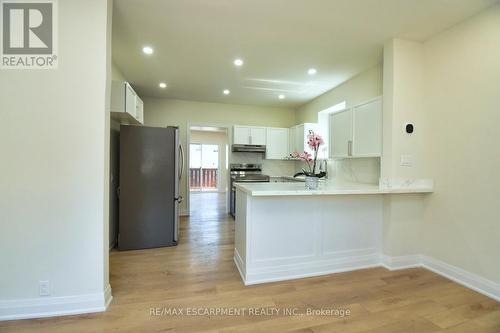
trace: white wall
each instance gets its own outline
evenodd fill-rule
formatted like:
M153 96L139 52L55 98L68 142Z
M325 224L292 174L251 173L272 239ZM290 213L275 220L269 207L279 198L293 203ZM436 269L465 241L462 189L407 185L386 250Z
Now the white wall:
M0 149L2 156L0 167L0 213L0 261L1 265L0 284L0 318L46 315L50 312L61 313L103 310L106 302L104 293L108 285L108 220L108 198L109 92L109 36L111 2L96 0L59 0L59 68L55 70L3 70L0 75ZM39 280L50 280L51 296L39 297Z
M297 123L311 122L314 123L318 122L318 112L322 111L341 102L346 102L346 107L351 107L382 95L382 64L361 73L347 81L297 109ZM357 159L329 160L329 178L334 180L339 183L351 182L362 183L378 183L380 175L380 158L361 158ZM303 167L302 163L297 162L297 169L299 170Z
M423 50L425 71L424 100L425 121L428 125L424 134L430 139L426 148L427 158L425 172L432 175L436 182L436 192L426 200L424 244L426 254L494 281L500 284L500 208L500 155L499 150L500 94L500 4L425 42Z
M422 43L399 40L394 40L387 43L384 50L384 134L383 177L394 179L434 178L435 193L423 196L423 200L412 200L411 196L386 197L384 205L384 253L393 256L411 255L419 253L479 276L471 280L486 279L500 284L500 268L498 256L500 252L500 211L498 207L500 188L500 155L498 151L498 131L500 96L500 5L497 5ZM400 154L413 154L414 166L410 168L400 166ZM415 133L410 136L404 133L403 124L409 120L415 123Z
M279 127L290 127L296 123L294 109L238 105L189 101L160 98L144 98L145 126L179 126L181 144L187 148L187 132L189 125L227 126L231 127L236 124L241 125L249 125ZM295 169L293 161L262 160L262 154L235 153L230 155L230 162L244 162L263 163L263 172L271 175L275 172L282 172L292 176ZM181 194L184 198L188 198L187 191L187 176L181 182ZM181 213L188 214L188 200L184 200L181 206ZM232 139L232 133L230 129L229 134L230 143ZM186 164L185 175L188 170Z
M422 93L423 83L423 70L422 43L395 39L386 43L384 47L383 90L383 155L381 160L382 168L381 177L396 182L408 179L431 178L425 177L422 166L424 162L425 153L424 149L427 139L424 135L422 129L426 126L426 122L422 120L423 116L422 101L424 97ZM383 253L392 257L412 255L422 254L422 228L424 204L424 195L409 195L403 196L389 195L384 197L383 244ZM401 155L411 155L414 163L413 167L405 167L400 165ZM415 123L415 132L409 136L405 131L406 122Z
M383 100L384 108L384 128L382 168L382 177L397 179L416 178L422 178L424 174L423 164L426 150L424 132L427 123L423 119L424 114L423 105L424 98L423 91L423 44L399 39L395 39L386 43L384 49L384 78L383 82L384 92ZM412 167L401 166L401 155L411 155L413 163ZM405 123L413 123L416 131L409 136L405 131Z

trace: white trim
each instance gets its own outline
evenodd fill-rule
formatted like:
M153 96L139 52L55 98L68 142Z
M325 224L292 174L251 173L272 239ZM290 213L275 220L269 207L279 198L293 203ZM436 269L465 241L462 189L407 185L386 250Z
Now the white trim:
M387 255L380 254L355 256L351 256L333 261L317 261L309 264L291 265L279 265L268 268L259 268L246 275L242 273L243 261L235 249L234 260L245 285L249 285L318 276L381 266L392 271L420 267L424 268L495 300L500 302L500 284L492 281L473 273L430 257L421 255L413 255L392 257Z
M235 247L234 251L234 255L233 259L239 272L242 279L243 281L247 280L245 278L245 269L243 261L237 249Z
M0 320L12 320L50 317L90 313L107 311L106 310L112 300L111 287L109 283L104 292L98 293L72 296L54 297L42 297L34 299L10 300L4 300L0 301Z
M247 272L246 277L244 280L245 285L248 285L287 280L303 278L330 274L374 267L379 266L379 257L376 253L371 255L354 256L332 260L320 260L305 264L276 265L271 267L252 269L252 272Z
M422 266L427 269L447 278L466 287L500 302L500 284L487 279L480 276L457 267L427 256L421 256Z
M380 258L382 266L390 270L397 270L417 267L421 267L431 271L466 287L480 293L497 301L500 301L500 284L494 282L478 275L436 259L422 255L415 255L392 257L385 255L381 255Z
M190 195L191 195L189 187L190 179L189 167L190 163L190 151L189 149L191 141L191 128L199 126L224 128L225 129L227 141L226 146L231 146L232 131L233 125L221 123L214 123L206 122L208 123L191 122L186 123L186 142L187 147L186 158L187 173L186 178L186 194L187 198L185 201L186 212L185 213L181 211L181 216L189 216L190 208ZM229 213L230 200L229 198L230 188L227 192L226 197L225 207L226 213ZM226 154L225 150L223 153ZM229 158L230 155L226 157ZM228 161L225 162L228 164ZM220 162L219 167L220 169Z
M381 265L385 268L392 271L396 270L412 268L421 267L421 260L420 255L415 255L401 256L393 257L382 254L380 257Z

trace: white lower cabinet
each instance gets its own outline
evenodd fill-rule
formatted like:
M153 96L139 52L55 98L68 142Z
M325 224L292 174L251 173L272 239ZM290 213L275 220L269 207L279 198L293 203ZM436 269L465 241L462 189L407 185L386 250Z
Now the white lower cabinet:
M330 157L335 158L358 157L380 157L382 153L382 98L380 97L368 102L331 114L329 120L329 137Z
M289 128L266 128L266 159L284 159L290 154L289 149Z

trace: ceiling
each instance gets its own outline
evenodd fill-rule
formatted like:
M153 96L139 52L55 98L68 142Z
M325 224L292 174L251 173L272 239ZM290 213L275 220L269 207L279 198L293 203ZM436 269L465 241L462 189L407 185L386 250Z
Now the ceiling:
M493 4L496 0L144 0L115 0L113 18L113 60L141 96L160 97L200 101L287 107L297 107L320 95L359 73L382 62L382 48L384 41L394 37L423 41ZM147 56L141 52L144 45L153 46L154 54ZM232 61L238 57L244 60L243 66L235 67ZM308 68L317 68L317 74L312 76L307 74ZM165 90L157 87L160 81L168 82ZM222 92L225 88L232 92L226 96ZM283 100L277 99L280 94L287 96Z

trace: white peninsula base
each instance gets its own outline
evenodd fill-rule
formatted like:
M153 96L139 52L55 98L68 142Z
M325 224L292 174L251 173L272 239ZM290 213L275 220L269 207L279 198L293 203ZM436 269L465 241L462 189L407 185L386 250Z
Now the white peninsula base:
M304 184L283 185L279 192L269 184L254 184L252 185L237 185L234 260L246 285L314 276L377 266L381 264L382 229L383 213L383 194L390 193L386 190L377 192L375 187L368 188L366 194L359 188L349 190L335 189L307 192L293 190ZM419 189L408 192L431 192L433 189Z

